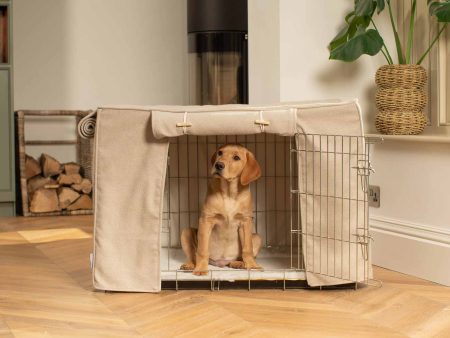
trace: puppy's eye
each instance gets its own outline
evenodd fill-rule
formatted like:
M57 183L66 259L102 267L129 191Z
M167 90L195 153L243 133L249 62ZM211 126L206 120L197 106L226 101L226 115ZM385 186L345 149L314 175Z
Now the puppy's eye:
M236 161L239 161L240 159L241 158L237 155L234 155L233 159Z
M218 153L218 156L222 156L223 154L223 152L222 151L218 151L217 155Z

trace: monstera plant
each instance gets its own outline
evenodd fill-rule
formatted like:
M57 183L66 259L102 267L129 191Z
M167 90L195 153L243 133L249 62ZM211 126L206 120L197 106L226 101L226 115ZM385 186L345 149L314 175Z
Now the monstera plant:
M408 36L405 48L401 43L393 15L391 0L356 0L354 8L345 18L345 26L329 44L330 54L330 59L340 60L350 62L358 59L361 55L365 54L373 56L381 51L388 64L394 64L393 59L373 19L375 12L379 15L387 9L395 40L398 64L408 64L413 63L411 59L417 6L417 0L411 0L411 12L408 32ZM443 23L428 48L418 60L416 64L421 64L424 59L445 29L450 21L450 0L439 1L427 0L429 8L430 15L435 16L438 22Z
M376 97L376 104L379 111L375 121L378 132L389 134L418 134L423 131L427 123L427 119L423 111L427 102L427 96L424 88L427 78L425 69L420 66L442 34L450 21L450 0L427 0L430 15L436 18L439 25L438 31L426 49L415 63L412 58L417 9L417 0L410 0L411 11L407 34L406 45L402 45L398 32L392 9L393 0L355 0L353 10L346 15L344 27L329 44L330 59L350 62L354 61L364 54L373 56L381 52L386 60L387 65L383 66L377 71L376 78L378 89ZM380 15L384 14L388 13L395 42L397 62L394 62L394 58L386 45L374 20L374 14ZM406 3L408 0L398 0Z

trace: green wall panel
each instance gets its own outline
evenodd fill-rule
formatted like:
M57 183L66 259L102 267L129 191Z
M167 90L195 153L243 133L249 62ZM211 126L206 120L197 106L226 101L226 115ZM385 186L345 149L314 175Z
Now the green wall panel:
M12 151L13 150L12 139L12 126L11 122L12 116L10 106L10 78L8 69L0 69L0 202L9 201L14 201L13 176Z
M7 23L8 27L8 39L0 39L8 44L7 48L9 53L6 63L0 63L0 216L12 216L15 212L15 206L14 149L14 139L13 135L14 131L13 119L12 88L12 35L12 1L0 0L0 6L7 8L6 13L8 19Z
M12 202L8 202L10 203L0 203L0 217L5 217L14 216L15 212L14 207L14 203Z

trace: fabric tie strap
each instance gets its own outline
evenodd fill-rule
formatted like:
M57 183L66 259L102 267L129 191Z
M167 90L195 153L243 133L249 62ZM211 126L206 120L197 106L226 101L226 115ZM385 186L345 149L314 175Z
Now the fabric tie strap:
M176 126L178 128L183 128L183 134L185 134L187 133L187 129L188 127L192 127L192 123L188 122L187 121L187 110L183 115L183 122L177 123Z
M265 126L269 126L271 122L264 120L263 115L263 111L259 111L259 119L257 120L255 120L255 124L259 125L262 133L266 132L265 131Z
M78 133L82 138L87 139L93 138L95 133L96 125L96 117L97 111L94 111L89 114L80 120L77 127L78 129Z

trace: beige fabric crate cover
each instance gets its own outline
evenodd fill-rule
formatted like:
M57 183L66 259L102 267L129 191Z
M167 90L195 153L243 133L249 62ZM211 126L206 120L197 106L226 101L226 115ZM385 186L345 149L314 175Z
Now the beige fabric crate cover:
M323 102L295 103L286 105L257 107L245 105L199 106L104 107L82 121L79 127L92 136L94 129L82 127L83 122L96 120L95 133L94 177L94 193L95 222L93 268L93 282L96 289L116 291L157 292L161 290L160 267L160 236L164 196L164 189L169 143L168 138L183 135L245 135L265 132L293 137L296 133L363 136L360 112L356 101L336 102ZM340 284L364 280L364 260L358 247L348 248L351 256L341 260L340 252L332 252L314 242L313 236L303 236L303 248L305 257L307 281L311 286ZM306 169L319 172L321 168L299 155L299 185L306 187L304 173ZM302 226L307 226L307 233L324 231L328 224L308 219L302 213ZM335 270L326 269L326 264L310 257L320 257L329 261L344 262ZM344 215L343 222L347 224L349 234L357 233L357 222ZM301 199L302 208L311 208L312 203L319 203L319 196L313 196L307 200ZM353 193L357 193L356 183L343 181ZM310 141L298 137L298 146L303 146ZM358 204L359 215L364 215L365 205ZM357 264L359 269L354 269L353 264ZM317 142L313 147L319 150ZM308 144L309 150L314 144Z

